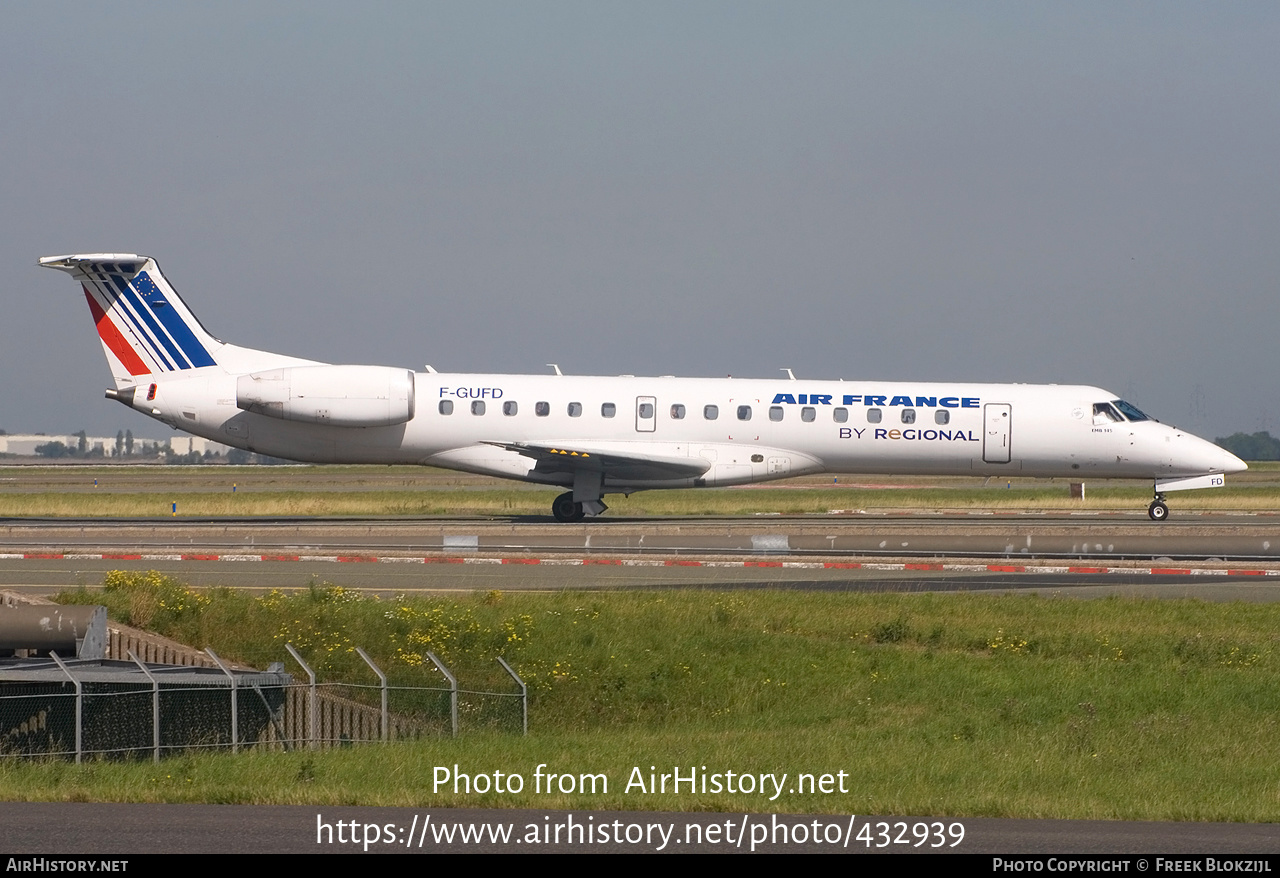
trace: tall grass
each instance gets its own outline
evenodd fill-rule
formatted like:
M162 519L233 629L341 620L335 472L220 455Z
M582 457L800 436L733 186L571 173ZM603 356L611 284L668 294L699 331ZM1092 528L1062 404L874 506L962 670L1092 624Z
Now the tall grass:
M494 516L527 515L548 516L555 490L495 489L318 492L310 491L90 493L0 493L0 517L171 517L175 501L179 517L234 516L288 517L297 516ZM1150 500L1150 488L1102 488L1089 491L1085 502L1069 500L1064 485L1009 489L990 488L917 488L882 490L852 488L768 487L639 492L629 497L609 495L607 517L656 516L804 514L823 515L835 510L899 510L958 511L988 509L1016 511L1143 511ZM1170 501L1177 510L1272 510L1280 507L1280 489L1269 487L1243 487L1174 495Z
M432 615L459 619L491 633L502 632L504 621L521 620L520 640L500 646L533 687L530 738L472 732L457 739L316 754L257 754L237 759L192 755L154 767L0 763L0 795L10 798L524 806L528 807L753 810L1093 818L1275 821L1280 819L1280 768L1270 751L1280 715L1280 606L1118 599L1092 601L1012 596L729 592L481 594L458 600L317 599L318 588L256 601L233 592L209 591L197 635L225 655L251 660L280 657L278 636L303 631L360 642L404 680L428 672L401 653L407 632ZM707 772L846 773L846 793L744 794L624 790L634 768L663 772L705 765ZM434 767L456 765L465 772L520 772L529 783L521 794L481 795L433 789ZM556 772L607 774L609 792L535 794L531 775L541 762ZM405 628L403 607L418 621ZM454 633L439 642L463 643Z

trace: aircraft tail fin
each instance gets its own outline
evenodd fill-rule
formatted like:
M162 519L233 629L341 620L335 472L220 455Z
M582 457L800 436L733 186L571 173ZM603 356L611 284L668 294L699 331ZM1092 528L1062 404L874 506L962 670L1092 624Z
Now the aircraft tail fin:
M217 365L219 352L226 346L205 329L163 276L153 259L132 254L81 254L40 258L39 265L64 271L80 282L115 380L118 387L140 383L142 376L154 376Z

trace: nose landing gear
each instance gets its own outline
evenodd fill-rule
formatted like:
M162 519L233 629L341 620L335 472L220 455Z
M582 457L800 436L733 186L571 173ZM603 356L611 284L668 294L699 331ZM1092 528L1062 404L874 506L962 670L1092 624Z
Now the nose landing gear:
M1169 509L1162 494L1156 494L1155 498L1149 507L1148 512L1150 518L1154 521L1161 522L1166 520L1169 515Z

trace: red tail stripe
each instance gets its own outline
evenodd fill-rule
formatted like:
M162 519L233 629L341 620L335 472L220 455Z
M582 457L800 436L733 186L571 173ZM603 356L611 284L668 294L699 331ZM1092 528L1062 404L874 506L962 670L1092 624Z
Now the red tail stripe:
M111 351L129 371L131 375L141 375L148 374L152 371L141 359L101 308L87 288L82 284L83 289L100 337Z

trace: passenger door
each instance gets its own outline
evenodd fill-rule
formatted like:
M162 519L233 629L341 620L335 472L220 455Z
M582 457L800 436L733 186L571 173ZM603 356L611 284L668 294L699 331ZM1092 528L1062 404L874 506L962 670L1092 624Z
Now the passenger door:
M1011 404L987 404L984 406L985 420L983 455L984 461L990 463L1008 463L1011 459Z

